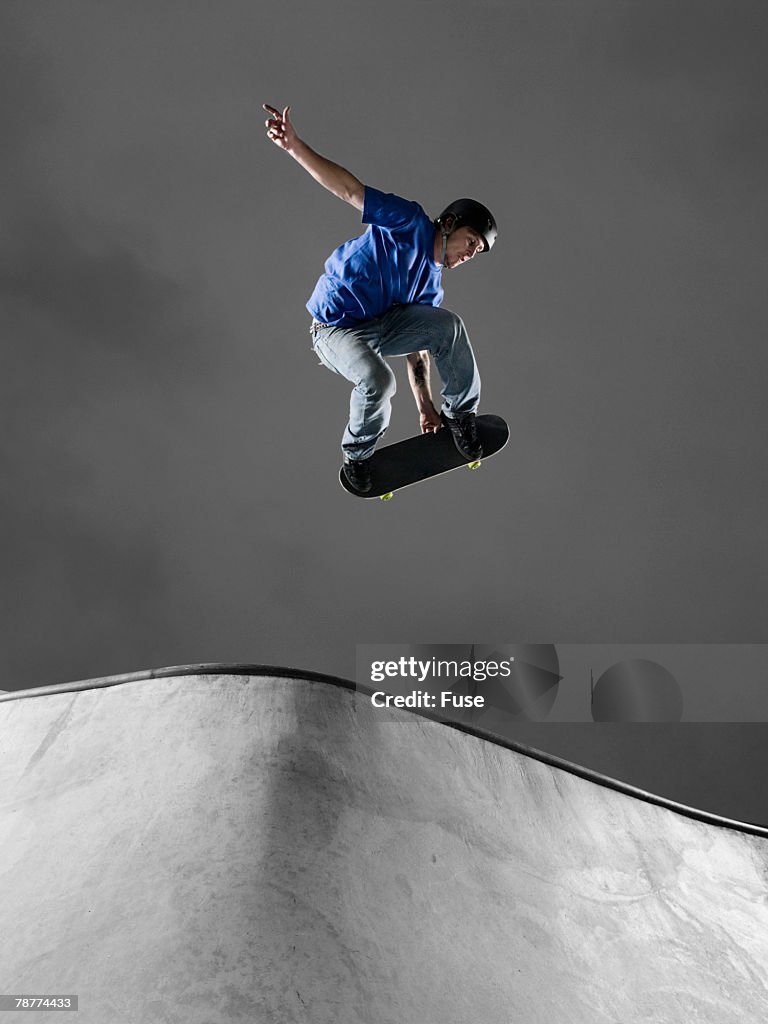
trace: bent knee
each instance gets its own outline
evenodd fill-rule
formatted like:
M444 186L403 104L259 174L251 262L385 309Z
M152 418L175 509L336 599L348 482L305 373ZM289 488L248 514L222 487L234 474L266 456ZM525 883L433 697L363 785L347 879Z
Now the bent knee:
M443 331L446 335L461 336L466 336L466 329L463 320L459 315L452 311L443 307L439 307L434 310L437 314L437 320L441 325Z
M388 366L382 365L373 373L360 383L359 388L363 390L367 397L380 400L392 398L396 394L397 386L395 374Z

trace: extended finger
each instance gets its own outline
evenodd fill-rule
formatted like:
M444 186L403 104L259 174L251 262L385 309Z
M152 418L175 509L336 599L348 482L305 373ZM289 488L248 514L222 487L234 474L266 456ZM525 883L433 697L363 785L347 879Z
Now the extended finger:
M281 116L278 110L265 103L262 104L264 110L265 110L274 116L279 118Z

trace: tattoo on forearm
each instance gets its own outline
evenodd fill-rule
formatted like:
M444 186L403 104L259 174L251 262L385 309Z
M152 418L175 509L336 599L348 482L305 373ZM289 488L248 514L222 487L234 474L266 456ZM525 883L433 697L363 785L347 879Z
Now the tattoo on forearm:
M423 359L421 357L413 363L413 377L415 385L419 388L423 388L426 387L426 367Z

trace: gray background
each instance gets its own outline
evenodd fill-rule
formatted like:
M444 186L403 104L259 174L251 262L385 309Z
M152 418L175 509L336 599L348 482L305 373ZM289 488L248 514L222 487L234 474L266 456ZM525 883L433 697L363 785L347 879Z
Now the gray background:
M28 2L4 2L0 16L0 163L4 545L2 686L16 688L178 663L210 661L277 663L352 676L356 643L395 641L758 643L766 640L766 259L766 85L764 4L735 2L546 2L270 3ZM348 388L312 357L304 305L330 248L360 231L357 213L320 189L264 136L262 102L291 105L299 135L374 186L419 200L432 215L459 194L480 197L499 217L500 237L495 252L445 276L446 300L467 322L484 378L483 408L506 416L513 435L506 451L476 474L454 474L381 503L350 500L336 480ZM737 816L768 819L756 772L766 770L765 726L707 727L706 758L677 738L649 759L647 728L635 756L614 728L551 726L524 737L593 763L644 784L663 762L668 794ZM413 432L417 422L402 363L390 441ZM729 756L738 775L727 793L719 791Z

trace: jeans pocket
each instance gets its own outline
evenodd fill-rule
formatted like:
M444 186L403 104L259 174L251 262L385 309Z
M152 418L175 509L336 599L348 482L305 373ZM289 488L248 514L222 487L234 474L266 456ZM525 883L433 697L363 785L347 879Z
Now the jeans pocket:
M313 349L321 364L334 373L338 373L338 370L332 364L323 352L321 348L321 344L316 337L313 344Z

